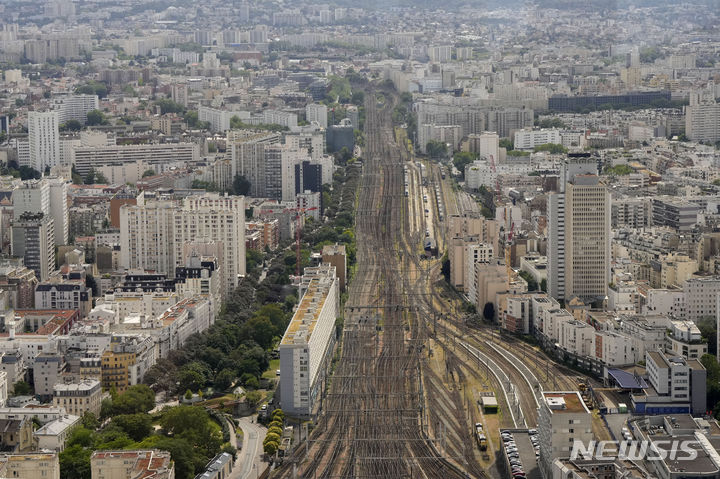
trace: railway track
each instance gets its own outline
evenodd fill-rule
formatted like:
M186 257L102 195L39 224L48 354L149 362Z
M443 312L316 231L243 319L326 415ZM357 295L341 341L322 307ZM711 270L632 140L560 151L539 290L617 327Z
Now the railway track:
M322 412L305 448L297 448L292 458L275 471L274 477L297 477L390 478L416 477L452 479L468 477L462 470L441 455L436 443L425 434L422 358L427 334L411 307L403 288L405 273L402 258L413 254L404 238L409 224L404 189L401 150L395 143L390 117L396 101L395 93L384 91L381 103L373 94L366 95L366 154L356 216L358 270L349 292L349 299L346 305L343 347Z

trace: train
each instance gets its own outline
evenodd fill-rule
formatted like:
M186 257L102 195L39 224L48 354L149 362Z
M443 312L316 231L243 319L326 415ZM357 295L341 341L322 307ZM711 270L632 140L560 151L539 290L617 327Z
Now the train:
M427 257L438 256L438 249L436 241L431 237L427 236L425 239L424 246L424 250Z
M484 433L483 425L480 423L476 423L474 433L475 439L478 446L481 451L487 451L487 439Z

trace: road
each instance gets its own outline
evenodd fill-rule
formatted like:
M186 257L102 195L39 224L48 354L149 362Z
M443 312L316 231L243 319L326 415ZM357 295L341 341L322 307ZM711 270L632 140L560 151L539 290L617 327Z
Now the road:
M256 479L268 465L262 460L263 448L262 443L265 437L267 430L254 421L254 416L239 419L239 426L243 432L243 443L242 450L238 451L237 458L233 470L227 479ZM231 444L237 448L237 443L235 434L231 434Z

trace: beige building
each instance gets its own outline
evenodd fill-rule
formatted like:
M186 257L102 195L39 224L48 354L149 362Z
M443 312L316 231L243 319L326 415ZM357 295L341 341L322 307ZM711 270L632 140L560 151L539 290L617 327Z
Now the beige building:
M538 422L538 430L540 449L539 465L545 472L544 477L551 477L552 464L555 459L562 458L569 458L575 441L580 441L583 445L587 445L589 441L595 439L592 430L592 415L577 390L567 392L543 392L542 399L539 407Z
M157 450L124 450L122 451L95 451L91 457L91 478L96 479L134 479L138 478L159 479L175 479L174 465L169 452Z
M586 297L605 297L610 279L610 195L606 187L598 183L598 177L594 175L576 177L574 183L568 183L566 191L566 260L565 299L575 296Z
M95 379L88 379L78 383L62 384L55 384L53 392L53 405L57 407L62 407L70 414L78 416L82 416L85 412L91 412L97 417L100 412L102 390L100 381Z
M0 477L5 478L40 479L60 479L60 473L59 461L57 453L38 453L34 454L0 455Z
M345 291L346 286L347 266L347 258L345 245L336 245L324 245L322 252L322 261L325 263L329 263L335 267L335 270L339 280L339 286L341 292Z
M467 266L467 248L468 244L487 243L494 252L498 252L499 224L494 220L490 220L483 217L455 216L449 216L447 237L448 241L448 256L450 263L450 279L453 286L460 290L466 290Z

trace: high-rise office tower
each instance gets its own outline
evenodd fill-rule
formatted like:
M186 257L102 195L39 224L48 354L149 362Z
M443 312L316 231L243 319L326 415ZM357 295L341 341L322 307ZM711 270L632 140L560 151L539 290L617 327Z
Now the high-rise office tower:
M36 170L40 171L44 171L47 166L55 166L59 161L60 154L59 131L59 113L55 111L40 112L36 111L32 111L28 113L28 138L30 149L30 166Z
M548 195L548 293L556 299L569 299L575 296L591 300L605 298L610 277L610 230L611 208L610 195L605 185L599 183L597 163L586 154L571 155L561 168L560 191Z

